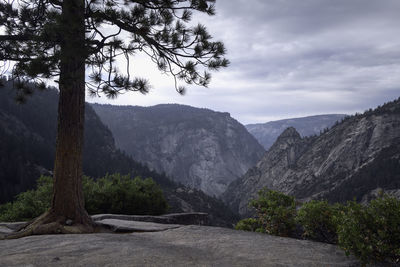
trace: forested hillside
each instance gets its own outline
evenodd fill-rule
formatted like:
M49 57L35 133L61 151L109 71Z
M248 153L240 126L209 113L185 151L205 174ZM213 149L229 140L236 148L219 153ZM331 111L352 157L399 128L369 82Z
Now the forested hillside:
M0 149L1 156L0 169L0 179L1 187L0 202L9 201L17 193L32 187L40 174L50 173L53 168L56 130L57 122L56 118L58 101L58 92L54 89L48 89L44 91L35 91L33 95L27 99L26 103L18 104L14 99L14 94L12 82L7 82L0 90L0 140L1 144ZM157 174L148 172L147 168L135 162L115 148L112 134L101 122L91 108L87 104L86 111L84 153L83 157L84 173L89 176L100 177L106 173L119 172L126 173L131 172L135 174L150 175L161 183L165 183L165 179Z

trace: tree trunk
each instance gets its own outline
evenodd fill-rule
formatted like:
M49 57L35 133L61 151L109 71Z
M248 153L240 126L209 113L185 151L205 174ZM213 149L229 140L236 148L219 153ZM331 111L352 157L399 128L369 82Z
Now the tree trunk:
M60 26L61 50L59 87L60 91L58 113L58 128L56 146L56 152L54 172L54 184L52 204L50 210L25 226L17 232L4 236L0 235L0 239L12 239L37 234L80 233L88 233L99 229L94 224L85 209L82 186L82 158L85 104L85 61L86 57L85 42L85 0L63 0L62 13Z
M85 47L85 23L84 18L85 4L84 0L63 0L61 27L62 32L60 73L59 86L60 91L58 113L58 128L56 146L56 151L54 173L54 185L52 205L50 212L54 215L65 220L70 220L75 224L89 225L91 221L84 207L84 202L82 186L82 159L85 101L85 60L86 56Z

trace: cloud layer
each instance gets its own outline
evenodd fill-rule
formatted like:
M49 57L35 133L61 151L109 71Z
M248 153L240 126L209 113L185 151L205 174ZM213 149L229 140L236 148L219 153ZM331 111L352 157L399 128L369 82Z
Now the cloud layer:
M152 82L154 89L148 96L124 95L111 104L152 105L160 103L179 103L229 112L242 123L264 122L277 119L326 113L352 113L376 106L400 96L400 1L396 0L301 0L217 0L217 15L211 18L200 16L194 17L205 24L215 38L224 41L228 50L228 57L232 63L230 67L215 74L209 89L191 87L185 97L178 96L174 91L172 78L159 75L153 65L144 58L138 57L135 71L138 75L148 77Z

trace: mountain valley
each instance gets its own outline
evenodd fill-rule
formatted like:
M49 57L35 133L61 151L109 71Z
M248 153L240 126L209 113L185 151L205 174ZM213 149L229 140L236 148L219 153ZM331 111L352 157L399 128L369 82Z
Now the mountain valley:
M247 132L245 127L225 113L179 105L160 105L146 108L141 107L86 104L84 163L84 173L95 178L114 172L152 178L160 185L170 206L170 212L206 212L210 214L211 220L215 225L231 226L237 219L236 212L243 216L249 214L248 203L264 187L292 195L303 202L312 199L326 199L332 202L343 202L355 199L360 202L366 202L384 190L394 195L400 195L400 100L398 99L371 110L352 116L333 115L328 118L313 116L311 120L315 127L308 130L314 132L324 124L315 122L329 120L333 127L324 129L319 135L306 133L308 123L286 128L266 153L256 139ZM7 83L0 91L0 204L9 201L18 193L33 188L39 175L52 175L56 128L56 117L58 94L54 88L42 92L36 90L24 105L16 104L13 98L12 84ZM234 212L229 211L225 205L229 206ZM335 118L341 120L334 123Z

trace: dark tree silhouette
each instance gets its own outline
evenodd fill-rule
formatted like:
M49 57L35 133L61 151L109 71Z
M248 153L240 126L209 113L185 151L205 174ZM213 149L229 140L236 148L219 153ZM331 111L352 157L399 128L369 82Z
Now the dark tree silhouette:
M139 52L147 54L157 65L160 71L171 74L175 82L175 88L180 93L185 92L180 82L207 86L210 80L209 70L215 70L228 65L228 60L224 59L225 49L223 43L212 41L212 37L203 25L193 26L189 23L195 10L213 16L215 0L48 0L3 0L0 4L0 58L4 63L3 72L9 67L18 100L23 101L26 95L31 94L33 89L29 84L36 83L38 88L45 88L45 80L52 79L58 83L60 94L58 112L58 122L54 176L54 189L51 209L28 225L18 233L9 237L18 237L33 234L56 233L81 233L94 231L94 225L84 208L81 180L82 176L82 157L85 90L94 96L102 93L112 98L123 92L130 91L148 92L149 86L147 80L130 76L129 65L131 56ZM125 59L127 69L123 73L116 69L116 59Z

